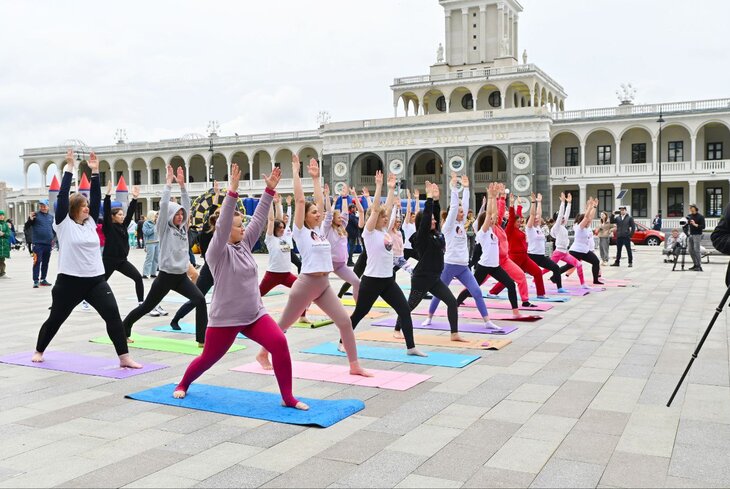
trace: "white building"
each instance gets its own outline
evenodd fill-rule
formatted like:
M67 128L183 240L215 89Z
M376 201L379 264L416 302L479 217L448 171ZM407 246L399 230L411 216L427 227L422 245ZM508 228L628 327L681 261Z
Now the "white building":
M467 172L475 186L474 203L479 202L486 182L503 181L517 194L544 193L547 209L555 210L554 202L561 191L572 192L582 208L587 195L600 199L600 210L615 210L618 192L628 190L622 201L639 221L648 222L661 208L665 217L665 227L674 225L690 204L695 202L713 227L730 193L730 99L633 105L629 93L619 107L565 111L566 89L519 53L518 35L521 6L516 0L439 0L445 11L445 41L429 74L396 78L392 85L394 118L326 123L316 130L297 132L227 137L190 135L178 139L144 143L124 143L94 148L101 160L102 180L123 175L128 183L141 185L143 212L156 207L162 188L165 165L184 166L193 194L202 192L211 186L211 179L226 180L230 163L238 163L247 178L240 191L248 196L259 196L265 186L260 174L269 172L275 163L281 163L284 174L281 192L291 192L291 154L295 153L305 160L314 156L322 162L323 179L337 189L342 185L373 185L375 170L396 174L409 187L421 187L426 180L446 185L449 171ZM47 194L48 171L60 173L67 145L55 147L27 149L22 153L25 187L8 195L19 223L36 201ZM40 181L29 181L28 172L31 167L40 177ZM80 153L78 171L88 171ZM659 112L664 119L660 136Z

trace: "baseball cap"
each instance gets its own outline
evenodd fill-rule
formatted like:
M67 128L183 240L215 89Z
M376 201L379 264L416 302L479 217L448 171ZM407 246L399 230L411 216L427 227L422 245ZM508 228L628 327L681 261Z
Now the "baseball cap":
M628 208L625 206L621 206L620 205L619 210L625 210Z
M47 199L42 199L40 200L39 200L38 204L41 205L49 206L49 200Z

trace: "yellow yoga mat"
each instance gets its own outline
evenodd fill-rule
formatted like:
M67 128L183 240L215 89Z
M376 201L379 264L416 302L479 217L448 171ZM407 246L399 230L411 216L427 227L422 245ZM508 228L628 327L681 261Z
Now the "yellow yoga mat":
M385 301L379 300L373 304L373 307L377 308L388 309L392 309L390 305L388 305ZM356 304L355 300L351 298L342 298L341 300L343 305L350 306L355 306Z
M487 350L499 350L513 342L508 339L490 339L486 340L482 339L472 340L468 342L462 342L452 341L449 336L426 335L421 335L415 334L414 339L417 346L424 345L430 346L460 348ZM404 340L395 338L391 330L370 330L357 333L355 337L359 340L404 344Z
M364 316L369 319L379 319L388 316L391 312L381 311L376 311L372 310ZM327 316L322 310L315 306L311 306L308 310L308 313L313 313L311 314L318 315Z

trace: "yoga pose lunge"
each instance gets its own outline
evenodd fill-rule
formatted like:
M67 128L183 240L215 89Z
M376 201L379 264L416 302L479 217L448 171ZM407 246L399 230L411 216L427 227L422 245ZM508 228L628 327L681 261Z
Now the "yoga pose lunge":
M333 270L330 242L322 235L321 228L322 215L320 211L323 200L320 182L320 171L318 161L312 157L307 171L313 180L315 202L306 202L300 176L300 161L296 154L292 158L293 183L296 205L294 213L294 225L293 236L298 244L302 259L302 272L293 285L286 305L279 321L279 326L285 331L290 327L308 305L313 302L332 319L339 330L350 365L350 373L354 375L372 376L359 365L354 332L350 319L344 307L329 284L329 273ZM257 361L266 369L271 369L267 351L264 347L257 356Z
M444 269L444 256L446 248L445 238L441 232L439 225L440 207L438 202L440 195L440 190L437 184L426 183L426 193L427 197L423 211L418 213L416 217L416 232L411 238L413 249L418 253L419 261L411 278L411 288L408 300L409 311L413 311L420 303L428 292L445 303L447 307L447 315L450 327L452 341L466 341L458 333L458 308L456 300L448 286L443 283L441 276ZM394 337L402 338L400 318L396 322Z
M528 246L528 255L531 260L544 270L540 273L545 273L545 269L553 272L550 280L557 285L557 293L565 293L569 292L562 287L561 269L559 265L545 255L546 249L546 238L542 230L542 195L538 193L537 196L531 194L531 204L529 217L526 227L526 231Z
M452 171L450 186L451 195L449 211L442 227L446 245L446 251L444 259L444 268L440 277L441 281L448 287L454 278L458 279L469 291L475 301L478 310L487 328L494 329L499 329L490 319L480 286L468 266L469 254L467 233L465 218L469 205L470 198L468 177L464 174L461 179L463 191L462 199L460 204L457 186L457 174ZM440 301L438 297L434 297L430 303L428 317L423 324L430 324Z
M590 197L586 204L586 213L576 215L574 224L575 238L573 243L570 248L570 253L574 258L592 264L593 285L604 285L600 280L600 260L593 252L595 245L594 235L591 224L596 212L598 205L598 200Z
M387 230L389 215L395 199L394 192L396 180L394 173L388 176L388 194L384 208L381 207L380 198L382 191L383 177L382 172L378 170L375 176L376 186L373 205L369 210L369 215L362 236L370 253L363 277L360 298L351 317L353 330L371 309L376 300L380 297L398 313L398 320L402 326L408 355L419 356L428 356L416 349L413 335L413 328L411 316L405 296L395 280L393 270L393 244L392 239Z
M128 205L126 217L122 208L111 209L111 195L113 186L110 180L106 190L103 208L103 216L102 231L105 237L105 243L102 254L106 281L116 270L134 281L137 300L140 305L144 299L144 287L141 275L134 265L127 260L130 247L127 230L134 217L137 206L137 200L139 193L139 189L136 185L132 189L132 199Z
M44 352L60 328L76 306L84 300L92 307L97 310L106 324L107 333L119 357L120 367L143 368L130 357L118 308L114 295L105 278L104 265L99 251L100 243L96 228L96 221L101 205L101 192L99 176L99 163L94 151L90 155L88 165L91 170L91 185L89 201L83 194L79 193L69 196L71 184L75 171L73 150L68 150L66 157L66 167L59 192L53 226L59 242L59 260L57 280L52 290L52 303L49 316L39 331L35 353L32 357L32 362L42 362Z
M208 320L206 298L188 276L189 263L188 226L188 215L190 207L190 199L185 187L185 178L182 166L178 168L176 178L171 166L167 166L166 185L160 201L160 217L157 222L157 228L160 239L160 261L158 277L154 281L144 302L129 313L123 322L128 342L133 342L130 337L135 322L154 309L170 291L174 290L189 299L196 309L196 340L201 348L205 340L205 331ZM180 185L182 205L170 201L171 185L174 180Z
M483 284L490 275L507 288L512 311L515 317L520 317L519 307L515 282L500 265L500 256L499 239L493 229L500 220L497 214L497 204L496 200L500 189L500 185L492 182L487 188L488 202L485 211L481 210L475 223L476 231L475 239L480 250L478 261L475 265L474 277L478 284ZM457 302L460 306L467 297L471 296L471 292L465 288L457 298Z
M415 218L420 204L419 199L419 193L418 189L414 189L413 198L414 196L413 207L413 211L411 208L411 194L410 190L407 190L407 197L406 214L402 226L404 237L404 257L406 260L413 258L417 261L418 257L412 246L410 239L416 231Z
M258 282L258 269L251 250L257 242L272 203L272 196L281 176L281 170L275 167L270 175L263 175L266 185L266 189L248 226L243 227L242 216L234 210L238 197L238 188L241 174L237 164L232 164L229 188L216 223L217 230L213 235L207 249L206 258L217 286L213 294L209 326L206 332L206 340L202 354L191 363L172 395L176 398L184 398L191 384L223 357L240 333L271 351L274 371L285 406L305 410L309 407L295 398L292 392L292 365L286 337L273 319L267 314L259 294L250 291ZM246 294L240 294L239 290L248 290Z
M322 228L322 232L331 245L332 254L333 272L346 283L352 284L353 289L353 297L357 302L360 285L360 278L347 266L348 254L348 238L346 227L349 220L349 213L347 209L347 187L344 188L341 196L341 210L333 210L329 192L329 186L325 183L324 190L324 202L325 216Z
M584 280L584 276L582 263L571 255L567 250L570 244L568 231L566 227L571 210L572 196L571 194L560 193L560 198L561 202L557 217L550 231L551 236L555 239L555 250L551 256L551 260L556 263L562 261L566 263L561 269L561 274L570 269L575 268L577 271L581 286L586 287Z
M402 231L402 221L399 206L393 205L391 210L390 219L388 223L388 232L393 244L393 272L395 273L399 270L403 270L410 275L414 273L405 256L404 239L404 235ZM408 199L407 206L410 206L410 199Z
M367 264L367 250L364 242L361 242L362 248L353 268L353 271L357 277L362 277ZM362 205L356 197L357 204L361 217L358 222L358 225L361 230L364 228L365 222L364 213ZM367 187L362 187L362 196L366 201L368 208L372 205L372 200ZM344 296L351 286L348 282L345 282L340 289L337 295L340 298ZM354 190L353 188L350 192L354 195Z

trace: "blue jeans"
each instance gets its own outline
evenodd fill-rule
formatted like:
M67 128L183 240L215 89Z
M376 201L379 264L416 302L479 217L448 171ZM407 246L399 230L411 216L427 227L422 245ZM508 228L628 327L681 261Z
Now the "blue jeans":
M146 243L146 256L143 267L143 275L145 276L156 275L158 267L159 257L159 243Z
M40 276L40 280L46 280L51 252L51 244L42 244L34 243L33 248L33 253L34 263L32 272L33 276L33 281L39 281L39 274Z

